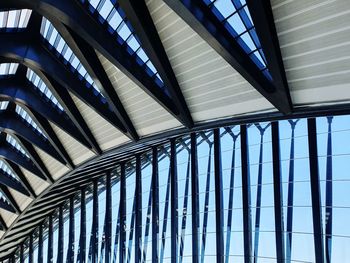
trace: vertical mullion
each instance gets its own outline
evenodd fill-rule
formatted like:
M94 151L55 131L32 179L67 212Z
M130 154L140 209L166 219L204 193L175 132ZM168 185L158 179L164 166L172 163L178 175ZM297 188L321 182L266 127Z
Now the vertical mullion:
M224 237L223 204L223 192L222 173L221 154L220 129L214 129L214 163L215 185L215 204L216 212L215 210L216 216L216 245L217 259L217 263L224 263Z
M311 117L308 121L308 132L309 154L310 175L311 195L312 202L313 222L314 237L315 255L316 263L323 263L324 261L323 233L322 228L321 207L320 192L319 177L317 149L316 119Z
M58 248L57 259L57 263L63 263L63 244L64 240L63 217L63 206L62 204L59 208L59 212L58 233Z
M41 223L39 226L39 230L38 247L38 263L43 263L43 227Z
M274 199L275 225L276 247L277 262L284 262L285 260L284 246L283 229L283 218L282 209L283 205L282 198L283 194L282 193L281 167L280 158L280 152L279 129L279 124L276 120L276 122L272 122L272 143L273 165Z
M48 224L48 246L47 261L48 263L52 263L53 261L53 221L52 214L49 215Z
M332 150L332 123L333 117L327 117L328 127L327 145L326 174L326 190L325 194L326 204L326 208L325 233L325 248L326 262L331 262L332 256L331 258L332 252L332 232L333 210L333 186L332 163L332 157L333 159Z
M74 197L73 195L70 199L70 203L69 222L69 236L67 256L66 262L69 263L73 263L74 261L74 247L75 233L74 214Z
M126 185L125 164L123 161L120 166L121 167L120 192L120 252L119 256L120 260L119 261L120 263L124 263L126 258L125 255L126 247L126 195Z
M85 263L86 259L86 199L85 188L84 188L82 189L81 190L81 207L80 226L81 230L80 231L79 250L78 256L79 255L80 257L80 263Z
M112 203L111 182L111 173L109 170L106 175L106 218L105 239L105 245L106 243L105 250L105 263L110 263L111 261L111 244L112 224Z
M242 186L242 200L243 212L244 246L244 259L245 263L249 263L252 262L252 255L251 224L250 201L250 184L249 163L248 148L247 125L240 125L241 143L241 152Z
M135 263L141 263L141 259L142 235L142 184L141 179L142 181L141 174L141 158L139 154L137 154L136 157L136 181L135 190L136 194L135 199L136 197L135 210L135 214L136 212L135 219Z
M20 263L24 263L24 243L21 243L20 248Z
M158 253L159 245L159 194L158 161L158 151L156 145L152 150L152 263L158 263L158 259L159 255Z
M197 138L196 133L191 133L191 180L192 202L192 257L192 263L199 263L199 250L200 252L199 245L199 195L198 174L198 170L197 147Z
M176 263L178 258L177 252L178 250L178 194L177 175L177 171L176 140L175 139L171 139L170 160L170 165L171 187L171 262L172 262Z
M98 214L98 181L96 178L93 183L93 210L92 229L92 234L91 232L92 238L91 237L92 244L92 263L97 263L98 261Z
M29 255L28 259L29 258L28 262L31 263L33 263L33 233L31 233L29 237Z

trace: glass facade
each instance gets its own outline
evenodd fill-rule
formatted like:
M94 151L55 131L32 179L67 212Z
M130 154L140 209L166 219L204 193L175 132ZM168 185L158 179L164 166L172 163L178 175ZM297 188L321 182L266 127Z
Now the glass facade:
M350 158L350 116L337 116L312 119L300 119L240 125L198 132L176 138L119 162L112 171L107 171L85 183L32 232L15 254L15 262L202 262L318 262L318 258L324 258L326 262L345 262L349 259L350 233L347 223L350 219L350 198L347 192L350 182L347 170Z

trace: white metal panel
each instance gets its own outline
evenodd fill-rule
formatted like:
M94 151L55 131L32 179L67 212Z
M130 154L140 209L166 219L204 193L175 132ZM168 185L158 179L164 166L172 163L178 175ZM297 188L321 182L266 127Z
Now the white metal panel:
M22 211L26 208L33 199L11 188L8 188L13 197L18 205Z
M288 81L292 97L294 104L316 104L334 102L348 102L350 99L350 28L350 1L346 0L321 0L291 1L271 0L272 7L280 44Z
M172 66L189 108L195 121L206 121L245 113L266 110L274 107L264 98L234 69L191 28L172 10L161 0L149 0L146 1L152 17Z
M76 140L67 133L61 129L53 123L50 122L51 125L57 136L62 143L67 152L71 158L74 164L77 165L91 157L95 154Z
M181 126L181 123L176 119L159 104L128 77L123 73L104 57L99 53L99 57L117 93L135 128L140 136L143 136L160 132L166 130Z
M21 169L27 179L29 183L32 187L36 194L38 195L47 188L50 184L48 181L43 180L34 174L25 169L24 170L21 166Z
M6 222L7 226L10 226L14 221L17 217L18 215L14 213L8 211L0 208L0 211L1 215L5 222Z
M37 147L34 146L36 151L45 165L48 170L52 176L54 180L57 180L59 178L68 171L69 171L69 168L65 166L55 159Z
M72 94L71 95L77 107L78 108L87 124L102 150L106 150L119 145L126 142L130 141L130 139L122 133L115 127L98 114L93 109L88 106L78 98Z

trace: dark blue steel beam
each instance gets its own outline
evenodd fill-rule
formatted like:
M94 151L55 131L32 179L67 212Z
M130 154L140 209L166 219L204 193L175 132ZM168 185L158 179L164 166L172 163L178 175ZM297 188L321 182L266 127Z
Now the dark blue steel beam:
M8 228L2 216L0 214L0 230L3 231L7 231L8 229Z
M48 154L60 162L65 165L66 163L64 159L60 155L53 146L49 143L47 139L41 135L32 127L21 117L17 113L8 111L0 111L0 130L1 130L7 133L14 134L18 135L24 138L32 144L34 144Z
M287 103L290 109L293 110L293 105L291 99L281 53L280 46L275 26L273 14L270 1L263 1L247 0L247 3L251 17L255 26L256 33L259 37L259 40L267 62L267 66L272 77L276 91L275 92L279 94L281 98L284 98L284 102Z
M59 207L58 214L58 239L57 248L54 249L57 249L57 258L56 263L63 263L64 254L63 256L64 250L64 220L63 216L64 211L63 210L63 206L62 203Z
M37 112L28 110L28 114L32 114L33 119L35 119L37 124L41 127L42 127L45 132L48 139L52 146L59 154L66 164L70 169L74 169L76 167L75 166L71 158L63 145L61 141L58 137L47 119L43 116Z
M15 210L15 211L17 214L21 214L22 211L21 210L18 203L17 202L14 198L13 196L6 186L0 185L0 190L7 200Z
M106 210L105 219L106 223L105 232L105 263L111 263L111 259L112 235L112 191L111 186L112 188L111 181L111 171L108 171L106 175Z
M38 242L38 263L43 263L44 261L43 255L44 257L43 248L43 225L41 224L39 225Z
M30 157L32 161L36 166L46 177L52 184L54 181L54 180L52 176L48 170L46 166L31 143L27 141L20 137L17 137L19 141Z
M5 201L5 200L1 198L0 201L0 208L9 211L7 212L16 213L16 211L10 203L9 205L8 201Z
M44 180L47 180L47 178L31 159L28 158L17 151L7 143L3 143L0 147L0 155L3 159L9 160L26 169L39 177Z
M141 45L157 70L163 81L180 114L180 118L186 127L191 128L194 124L189 110L174 72L157 30L154 24L145 1L143 0L120 0L119 3L126 15L126 16L131 23L136 34L141 43Z
M69 228L68 245L66 261L66 263L74 263L75 243L75 218L74 211L75 213L74 204L74 196L72 196L70 197L69 214Z
M86 195L85 191L86 192L85 188L82 188L81 190L80 203L80 214L81 212L80 219L80 234L79 241L78 256L77 260L81 263L85 263L86 261Z
M126 135L134 140L138 140L139 136L120 100L111 81L101 63L94 48L82 38L73 30L65 26L61 22L57 22L53 24L56 28L62 35L67 43L73 51L73 52L79 59L94 80L97 85L101 87L101 91L106 99L109 105L115 114L121 122L127 131Z
M198 171L198 167L197 144L197 137L196 133L191 133L191 171L191 179L192 207L192 263L199 263L199 253L200 249L199 244L199 194Z
M12 171L13 171L24 186L28 191L30 193L31 197L36 198L37 196L34 190L30 184L28 180L21 170L18 165L13 162L8 160L4 160L8 165Z
M79 78L77 73L73 74L67 66L60 60L38 40L33 39L25 32L21 33L12 35L0 35L0 41L2 44L0 47L0 57L2 57L22 64L33 69L42 71L48 74L63 86L71 91L79 98L96 110L99 114L122 132L127 132L123 126L106 104L104 104L100 95L95 95L91 88L88 88Z
M15 76L8 78L4 79L0 79L0 99L12 101L20 105L26 106L31 112L35 112L39 113L47 119L54 123L69 134L74 138L87 147L90 147L89 143L75 126L65 111L61 111L52 103L48 99L44 98L36 92L29 82L29 81L19 79L21 76Z
M279 124L276 120L276 122L272 122L272 129L271 134L272 138L272 146L273 168L273 173L274 195L274 201L275 223L275 227L276 249L276 256L277 262L285 262L285 251L284 234L283 211L283 203L282 180L281 170L280 149Z
M308 125L309 162L310 170L311 202L312 200L313 225L313 232L315 253L315 257L316 263L321 263L325 262L324 245L322 225L321 200L320 186L319 177L319 170L317 145L316 118L310 118L307 123Z
M135 57L128 52L127 46L118 42L114 35L109 32L107 25L102 25L99 21L98 14L91 15L88 10L88 6L85 6L77 1L63 0L58 2L54 0L19 0L15 2L9 0L5 0L1 2L0 8L27 8L32 9L51 20L58 20L69 27L74 31L95 49L99 51L103 55L140 87L157 101L181 122L183 122L179 110L175 105L171 98L167 95L161 87L159 87L153 78L147 74L143 66L138 64Z
M34 233L30 234L29 239L29 245L28 260L29 263L34 263L34 257L33 253L34 255L33 238L33 234Z
M225 26L215 15L205 3L205 1L183 0L165 0L165 2L172 9L192 28L235 69L259 92L273 105L284 114L292 112L292 106L289 99L285 93L277 92L276 88L263 74L249 57L239 45Z
M120 234L119 261L121 263L125 263L126 261L126 231L125 231L127 226L126 225L126 179L125 168L125 164L123 161L120 165L120 208L119 206L120 212Z
M217 263L224 263L224 219L223 196L223 188L222 175L221 152L220 129L214 129L214 167L215 189L215 207L216 213L215 211L216 217L216 258Z
M30 195L30 194L24 186L18 181L12 177L12 176L1 170L0 171L0 184L1 184L8 187L13 189L29 197Z
M47 262L49 263L53 262L53 229L53 216L54 215L50 214L48 220L48 245L47 258Z
M151 189L152 193L152 263L158 263L159 259L159 184L158 161L158 150L156 146L155 145L152 149L152 185Z
M135 263L141 263L142 255L141 249L142 247L142 191L141 162L141 158L140 154L136 154L136 164L135 193L136 193L135 200Z
M20 263L24 263L24 245L25 244L21 243L20 248Z
M36 70L36 73L43 79L44 79L48 87L50 87L53 94L55 94L56 98L64 109L67 114L71 120L78 129L88 143L89 144L83 143L82 144L89 148L97 154L103 153L98 144L86 122L79 111L67 89L49 75L47 73Z
M98 179L93 180L93 207L92 211L93 215L92 222L92 230L90 242L90 246L92 246L91 253L92 258L91 262L94 263L98 263L98 239L99 235L98 230L99 232L98 225L99 220L98 201Z
M244 241L244 263L248 263L252 262L252 233L250 205L250 182L249 161L248 144L247 125L241 125L240 129L241 139L241 152L242 186L242 196L243 218L243 227L244 233L243 231Z
M170 174L171 182L170 180L171 190L171 196L170 200L171 204L171 261L173 262L177 262L178 258L178 193L177 164L176 141L176 139L171 139L170 142ZM165 222L165 217L164 220Z

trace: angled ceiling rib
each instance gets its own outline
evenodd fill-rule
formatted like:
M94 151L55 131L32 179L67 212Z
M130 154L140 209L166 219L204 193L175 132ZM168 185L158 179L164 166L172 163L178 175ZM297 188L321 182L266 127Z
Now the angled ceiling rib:
M240 36L231 25L227 19L231 17L241 16L240 12L244 12L245 19L250 21L249 16L240 1L234 0L220 1L220 3L227 2L222 8L224 10L219 10L215 5L216 1L202 0L195 1L191 0L187 1L183 0L164 0L169 6L173 10L204 39L234 68L262 95L275 107L284 114L288 114L292 112L293 108L290 97L289 91L285 86L280 87L281 83L274 81L266 70L276 66L276 64L268 65L264 65L262 56L259 53L259 59L252 55L262 49L252 43L252 37L249 37L251 49L257 48L257 51L250 51L249 46L241 41ZM221 11L232 8L233 16L230 14L226 17L222 15ZM245 25L241 25L243 32L247 30ZM243 23L239 18L238 22L233 22L233 24ZM234 35L238 36L235 39Z

